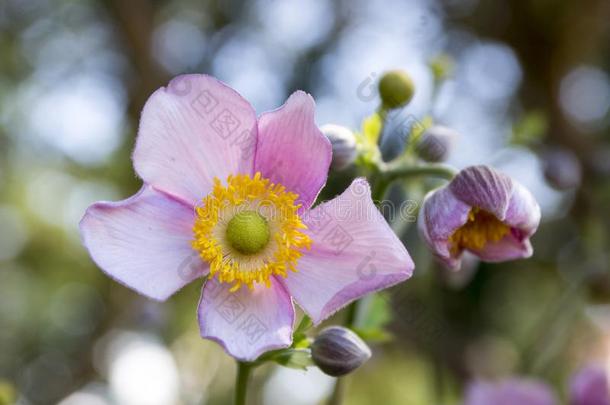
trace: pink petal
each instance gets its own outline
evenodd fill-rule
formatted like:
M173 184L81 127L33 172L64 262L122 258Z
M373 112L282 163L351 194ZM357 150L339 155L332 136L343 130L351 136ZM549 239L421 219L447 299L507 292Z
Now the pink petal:
M89 207L80 223L81 236L92 258L100 268L112 278L143 295L156 300L164 300L193 280L206 274L208 269L191 247L194 212L193 208L176 199L145 185L136 195L119 202L98 202Z
M525 239L518 235L518 231L513 230L510 234L506 236L498 242L488 242L481 251L471 251L477 256L483 260L489 262L500 262L531 257L533 253L533 249L529 239L525 238Z
M499 219L503 221L505 219L513 189L513 182L511 178L504 174L499 172L492 168L487 166L471 166L460 171L448 186L455 196L467 205L477 207L492 213Z
M484 261L493 262L500 262L531 257L533 253L533 249L529 237L534 234L539 224L541 216L540 208L533 196L527 189L517 182L513 182L513 187L505 217L504 222L511 227L511 232L501 240L497 242L488 242L481 251L472 251Z
M193 74L175 77L167 88L158 89L149 99L143 109L133 160L135 169L144 181L163 191L181 198L194 205L211 191L214 176L224 181L229 174L252 173L257 131L255 113L250 104L235 91L214 78L204 75Z
M448 239L456 230L467 222L469 212L471 207L462 201L456 198L452 192L448 187L442 187L427 194L425 198L419 213L418 226L421 235L430 248L434 255L440 260L449 268L455 270L459 269L460 265L460 261L459 257L455 257L451 254Z
M371 200L369 184L363 179L356 179L345 192L338 197L311 210L303 218L313 242L311 251L306 251L297 264L298 272L289 274L283 281L288 290L298 303L316 324L322 321L352 301L368 293L385 288L407 279L412 275L414 264L401 241L397 238Z
M610 405L610 386L608 378L608 373L604 367L600 365L590 364L579 370L576 374L572 376L570 383L570 405Z
M520 230L524 237L528 237L534 234L541 220L541 211L537 202L529 190L517 182L514 181L513 190L506 215L505 222L509 225Z
M303 205L301 211L309 208L316 198L321 188L325 184L332 155L331 144L315 125L314 118L315 105L311 96L301 91L297 91L291 95L282 107L274 111L263 114L260 118L258 127L259 135L255 163L255 171L259 171L273 182L282 184L289 190L299 195L298 201Z
M253 291L244 286L235 292L230 292L231 285L227 283L220 283L215 278L208 281L203 289L198 311L199 324L202 337L216 341L222 346L229 355L244 361L254 360L262 354L268 351L290 346L295 315L292 300L284 288L277 280L273 279L270 288L261 284L255 285Z
M556 398L548 386L536 380L520 378L513 378L498 382L493 382L477 381L471 384L467 390L464 405L555 405L557 402Z

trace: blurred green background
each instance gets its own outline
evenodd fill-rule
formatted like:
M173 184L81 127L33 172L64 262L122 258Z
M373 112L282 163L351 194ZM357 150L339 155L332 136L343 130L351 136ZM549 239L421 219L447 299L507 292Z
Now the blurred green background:
M261 112L278 107L293 90L304 89L317 98L317 124L336 123L356 128L379 104L373 87L383 71L400 67L411 73L417 88L413 102L404 110L405 117L431 115L435 121L454 128L462 134L448 161L458 167L476 163L492 164L515 177L532 190L543 208L543 224L533 239L535 254L531 260L495 265L472 263L459 273L449 274L432 263L411 222L394 224L418 265L414 278L371 302L371 323L387 324L394 338L373 345L374 358L351 377L347 404L459 404L464 385L473 378L526 374L547 380L565 397L567 377L580 365L592 360L607 364L610 354L610 272L609 263L610 199L610 3L606 0L391 0L290 0L216 1L128 0L0 0L0 403L81 405L229 404L235 367L217 345L199 338L195 314L200 285L195 282L163 304L148 301L105 277L93 264L80 243L77 225L87 205L97 200L117 200L133 194L140 186L130 162L140 109L149 95L173 76L187 72L210 73L234 87ZM257 371L252 387L252 404L317 404L328 394L333 381L315 369L305 372L266 366ZM449 55L455 66L448 78L436 86L429 63L441 54ZM332 173L324 198L340 193L354 171ZM394 199L420 199L421 184L398 184L391 193ZM399 152L401 134L394 130L383 145L388 157ZM556 176L576 180L558 190Z

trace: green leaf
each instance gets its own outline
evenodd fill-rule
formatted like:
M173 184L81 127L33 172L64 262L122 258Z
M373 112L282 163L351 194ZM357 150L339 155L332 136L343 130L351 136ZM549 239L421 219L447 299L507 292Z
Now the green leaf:
M380 152L377 144L383 127L383 118L377 111L363 120L361 133L357 132L355 133L357 145L359 151L359 155L355 164L365 167L374 167L376 162L380 159Z
M353 330L364 340L370 342L384 342L389 340L393 337L390 332L386 330L387 325L392 321L392 312L390 304L390 299L387 294L382 292L370 296L366 298L364 315L358 323L358 327Z
M394 337L392 333L384 329L380 328L374 328L366 329L360 328L356 328L352 330L361 338L367 342L372 343L382 343L386 342L391 341Z
M374 113L368 117L364 119L362 127L364 136L369 143L373 144L377 144L380 134L382 129L383 123L382 117L378 113Z
M304 337L301 339L293 341L292 348L301 349L309 348L311 345L312 341L313 340L307 337Z
M311 353L309 349L294 349L290 348L281 350L276 353L269 359L283 366L291 368L305 370L308 366L312 366L314 364L311 357Z
M310 317L306 315L304 315L301 320L299 324L295 329L293 333L293 343L291 347L296 348L305 348L309 347L310 343L307 337L306 332L314 325Z
M367 302L367 309L364 317L359 324L360 328L367 329L381 328L389 324L392 318L392 311L390 305L390 299L388 295L382 292L377 294L371 295Z
M302 319L297 327L294 332L294 335L300 334L304 334L307 331L313 326L313 322L309 316L307 315L303 315Z

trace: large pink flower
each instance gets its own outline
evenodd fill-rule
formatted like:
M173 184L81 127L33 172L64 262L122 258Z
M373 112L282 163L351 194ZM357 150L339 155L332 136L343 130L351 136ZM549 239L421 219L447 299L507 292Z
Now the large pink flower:
M510 177L487 166L472 166L461 170L448 185L430 192L424 200L420 213L418 224L421 235L436 257L449 268L456 270L460 268L462 253L467 250L484 261L496 262L529 257L533 252L530 239L537 229L541 216L539 205L528 190Z
M163 301L192 280L209 275L203 288L198 314L202 336L219 342L230 355L243 360L253 360L265 351L290 346L295 315L293 298L317 324L364 294L390 286L411 277L414 266L409 255L373 204L367 182L362 179L355 180L345 192L331 201L310 209L326 179L331 157L331 145L314 124L314 100L304 92L296 91L282 107L257 118L253 109L238 93L215 79L204 75L186 75L175 78L168 86L155 92L144 106L133 159L135 170L145 183L135 196L119 202L97 202L88 209L80 225L83 240L93 259L110 277L150 298Z

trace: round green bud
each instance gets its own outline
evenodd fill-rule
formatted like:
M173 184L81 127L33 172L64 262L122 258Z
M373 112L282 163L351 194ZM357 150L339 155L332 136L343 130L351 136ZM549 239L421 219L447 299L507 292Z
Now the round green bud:
M454 69L454 61L449 55L445 54L438 55L430 61L429 65L434 77L436 82L440 82L444 80L451 75Z
M379 91L382 102L384 108L393 109L401 107L409 103L413 96L415 91L415 87L413 81L407 73L399 70L387 72L383 75L379 83Z
M226 229L226 236L227 240L232 247L239 252L245 255L250 255L258 253L265 248L269 241L270 237L270 231L269 226L266 220L262 215L255 211L248 210L236 214L229 222Z
M360 337L350 330L344 327L334 326L323 329L315 339L311 346L312 358L314 362L322 371L328 375L337 377L348 374L356 369L366 362L371 356L370 348L366 344Z

